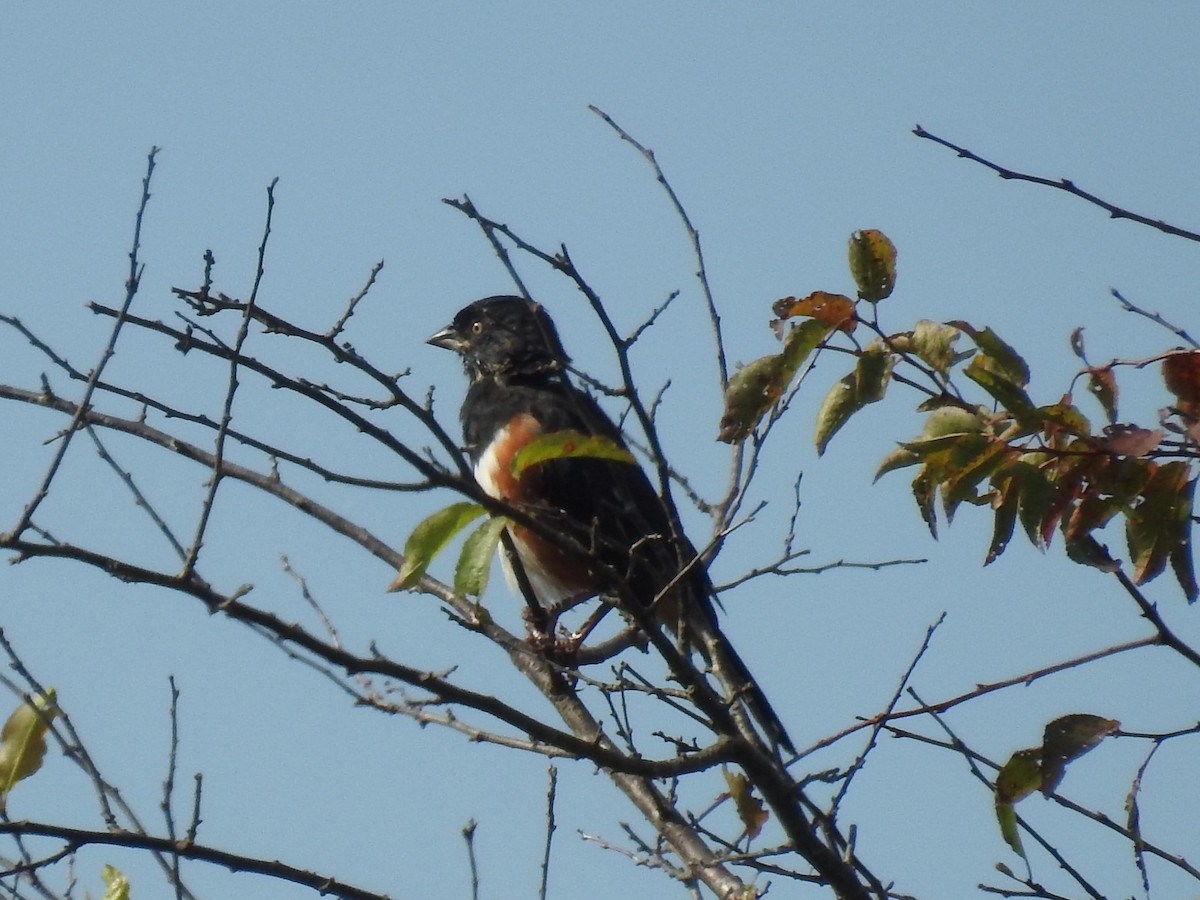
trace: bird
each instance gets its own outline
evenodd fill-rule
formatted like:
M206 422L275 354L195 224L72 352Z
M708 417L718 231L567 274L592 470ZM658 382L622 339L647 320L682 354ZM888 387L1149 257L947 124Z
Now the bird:
M570 361L552 319L540 303L521 297L500 294L478 300L461 309L449 324L427 339L427 343L460 354L469 384L460 412L464 443L478 486L491 498L502 501L577 543L575 552L531 528L511 522L506 526L522 572L540 605L550 608L597 595L613 596L612 573L624 580L624 590L618 592L675 632L683 650L695 649L756 721L773 748L796 752L786 729L740 656L720 629L715 610L716 594L706 568L685 536L676 533L666 505L628 449L620 429L591 395L573 384L567 371ZM613 452L552 457L514 472L512 461L518 451L540 437L559 434L598 439ZM511 584L520 586L514 564L502 552L501 559Z

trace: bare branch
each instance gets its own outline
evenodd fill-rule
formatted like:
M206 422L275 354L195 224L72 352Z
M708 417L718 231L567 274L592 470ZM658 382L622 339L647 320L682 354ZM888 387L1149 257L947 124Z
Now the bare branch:
M1194 348L1200 348L1200 344L1184 329L1171 323L1158 313L1152 313L1137 306L1125 298L1119 290L1112 288L1110 293L1121 305L1124 310L1143 317L1165 328Z
M169 838L128 831L94 831L41 822L24 820L0 822L0 834L38 835L63 841L69 853L90 844L148 850L165 855L176 854L185 859L213 864L234 872L256 874L308 887L323 894L332 894L350 900L388 900L387 895L367 890L331 877L295 867L278 861L255 858L195 843L176 842ZM61 857L61 853L36 865L40 866Z
M1126 219L1187 240L1200 242L1200 233L1191 231L1126 210L1078 187L1071 180L1064 178L1055 180L1010 169L988 160L967 149L935 135L916 125L912 131L917 137L929 140L955 151L959 156L982 165L991 170L1004 179L1028 182L1060 190L1080 198L1106 211L1113 219Z
M141 243L141 233L144 215L150 199L150 184L159 147L153 147L148 156L146 173L143 180L141 198L135 221L133 244L129 254L130 264L124 301L114 317L114 323L107 342L98 361L91 371L75 416L64 431L61 440L42 482L11 531L10 535L19 536L25 531L38 507L45 498L66 454L74 434L82 423L82 414L90 405L92 397L105 367L115 352L116 344L130 307L139 287L141 270L138 255Z

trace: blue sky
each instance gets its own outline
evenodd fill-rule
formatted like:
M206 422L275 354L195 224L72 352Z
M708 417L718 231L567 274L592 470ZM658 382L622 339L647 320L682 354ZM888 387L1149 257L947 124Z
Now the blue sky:
M867 4L406 4L15 4L0 16L0 311L16 315L86 368L101 349L105 324L83 309L85 301L119 302L146 152L161 146L143 241L142 315L169 318L172 286L198 286L205 248L217 255L216 287L239 296L249 291L270 179L280 178L262 302L313 327L327 327L380 258L387 264L347 337L382 367L438 387L439 408L451 428L463 381L453 358L422 343L464 302L511 287L479 231L440 200L468 193L481 209L547 249L563 243L626 331L677 288L683 295L633 357L648 385L672 378L662 416L677 459L709 494L722 487L724 448L712 441L720 410L687 238L644 162L586 108L596 103L655 152L700 232L734 361L771 353L770 301L819 289L849 292L844 243L853 229L879 227L899 246L899 286L881 314L896 331L923 317L990 324L1027 355L1039 401L1057 399L1075 371L1066 338L1083 324L1093 358L1138 357L1172 345L1169 335L1116 309L1109 287L1188 326L1200 273L1195 246L1107 216L1067 195L1003 180L910 133L915 123L1009 166L1074 181L1118 204L1195 229L1199 9L1192 5L930 3L896 10ZM0 623L39 677L56 686L106 771L153 822L167 744L167 673L182 687L183 772L206 772L204 841L326 871L398 897L468 895L460 827L477 819L484 897L531 896L537 887L545 763L353 708L330 684L187 599L120 585L77 567L34 562L0 570ZM838 367L825 363L778 434L758 488L769 509L732 540L717 577L732 576L774 554L795 474L805 472L798 538L814 562L929 557L923 568L768 580L729 599L728 629L780 705L801 746L881 708L928 626L944 609L949 615L915 682L930 700L1145 633L1128 601L1102 576L1019 545L984 571L989 522L970 509L934 545L912 507L903 473L870 485L877 459L919 426L899 394L851 423L820 461L812 450L812 415ZM252 581L257 602L305 622L310 616L277 559L285 552L360 650L372 639L398 658L437 670L457 664L463 682L542 706L489 654L452 626L428 598L383 593L393 573L282 509L231 489L205 553L226 588ZM996 834L988 798L955 758L912 744L886 740L851 795L863 854L879 872L920 896L963 896L1010 855ZM1195 712L1172 703L1167 686L1195 676L1164 654L1143 653L997 696L956 713L952 723L994 758L1037 742L1043 722L1064 712L1102 712L1139 731L1185 727ZM579 830L615 840L629 811L588 768L563 767L552 896L669 895L663 880L578 837ZM47 528L163 563L164 551L124 491L80 441L44 514ZM242 416L350 468L403 480L403 466L263 390L246 392ZM218 408L222 375L141 338L121 347L112 372L201 409ZM58 420L29 410L4 408L0 529L9 527L41 476ZM1183 850L1195 845L1194 792L1183 745L1165 748L1145 785L1149 834ZM579 295L534 265L523 268L582 368L613 381L616 367ZM12 795L10 815L96 824L90 795L64 759ZM1116 817L1143 747L1127 740L1099 749L1070 772L1063 787ZM1028 811L1121 896L1136 891L1136 872L1116 847L1034 798ZM203 488L203 471L117 444L185 534ZM324 492L398 546L416 520L449 497L409 500ZM206 896L302 897L308 893L194 866L191 881ZM128 854L87 852L77 873L95 894L104 860L135 875L135 896L157 896L154 871ZM1124 416L1150 423L1162 401L1155 370L1126 376ZM0 381L33 386L46 363L5 333ZM1184 635L1200 634L1178 594L1164 581L1149 592ZM498 582L488 604L514 610ZM799 887L777 884L771 896L808 896Z

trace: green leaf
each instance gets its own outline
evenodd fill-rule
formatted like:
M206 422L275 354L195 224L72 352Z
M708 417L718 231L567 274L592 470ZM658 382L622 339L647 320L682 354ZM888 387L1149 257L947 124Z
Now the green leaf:
M863 407L857 402L856 389L856 379L854 373L849 373L834 384L824 399L818 412L815 440L818 455L823 454L830 439L849 419L853 413Z
M510 468L514 478L519 478L524 471L534 465L550 460L564 458L585 458L602 459L631 464L637 464L633 454L623 445L614 439L601 435L591 435L575 430L562 430L541 435L521 447L513 457Z
M875 482L886 473L917 464L921 461L918 456L905 446L899 446L884 457L876 471L874 478Z
M780 355L783 360L786 381L790 381L811 353L832 333L833 329L828 323L814 319L804 321L789 331L785 338L783 350Z
M1003 371L991 365L992 359L983 355L976 355L963 371L966 376L977 383L1021 424L1040 427L1041 420L1032 401L1021 385L1007 376Z
M8 793L17 783L35 773L42 765L47 750L45 737L51 720L57 713L55 690L51 689L42 695L37 695L20 705L9 717L0 731L0 811L3 811Z
M1016 803L1040 788L1043 778L1041 764L1042 748L1029 748L1014 752L996 776L995 794L997 802Z
M881 346L868 347L858 358L855 374L857 378L856 391L861 404L874 403L884 398L895 362L894 355Z
M473 531L464 542L456 568L454 584L456 592L466 596L481 597L488 583L493 558L503 530L508 520L503 516L492 516Z
M1056 404L1040 407L1035 411L1035 415L1042 419L1044 429L1050 431L1056 428L1062 430L1079 437L1087 437L1092 434L1091 425L1089 421L1078 408L1071 404L1068 397Z
M933 410L925 420L922 436L926 438L933 438L955 434L980 433L984 426L984 421L978 413L964 409L958 406L945 406Z
M976 497L978 484L987 478L1010 458L1012 452L1006 442L996 439L983 438L983 444L978 443L979 436L975 440L969 441L971 445L957 462L954 470L948 473L949 477L943 487L943 491L947 496L947 502L956 503Z
M102 870L101 875L106 887L102 900L130 900L131 895L129 879L115 867L106 864Z
M1093 749L1101 740L1117 731L1121 724L1117 721L1090 714L1070 714L1054 720L1045 726L1041 758L1042 781L1041 788L1043 794L1049 795L1061 781L1067 764Z
M883 399L895 359L892 354L881 348L869 348L860 354L855 370L838 381L826 396L817 414L816 443L818 454L823 454L830 440L852 415L866 405Z
M995 808L996 814L1002 837L1012 850L1022 858L1026 858L1019 832L1017 819L1014 807L1011 803L995 802Z
M997 776L995 788L995 808L1002 836L1011 848L1024 859L1025 855L1018 831L1014 804L1036 790L1041 784L1041 748L1031 748L1015 752L1001 769Z
M1190 528L1189 536L1172 551L1170 558L1172 569L1189 604L1195 602L1200 594L1200 586L1197 582L1190 540Z
M1021 388L1025 387L1029 382L1030 374L1027 363L1014 349L1000 338L991 328L978 329L964 321L957 320L947 323L968 334L976 344L985 360L985 367Z
M915 325L911 338L912 349L919 358L930 365L934 370L944 375L952 365L956 357L953 347L961 331L951 325L920 319Z
M416 526L407 540L404 549L404 560L397 576L387 590L392 591L411 589L424 574L432 560L466 525L486 512L484 506L471 502L458 502L430 515Z
M1053 488L1043 470L1031 460L1039 459L1041 454L1025 454L1017 460L1010 463L997 474L1011 479L1014 488L1018 493L1018 518L1031 544L1039 549L1046 549L1041 526L1054 494Z
M849 243L848 256L851 273L857 285L859 297L873 303L888 297L894 288L896 277L896 248L882 232L875 229L866 229L852 233Z
M1197 482L1193 478L1180 494L1180 500L1187 505L1181 526L1181 538L1169 556L1173 571L1189 603L1194 603L1200 593L1195 573L1191 542L1192 511L1194 503L1194 496Z

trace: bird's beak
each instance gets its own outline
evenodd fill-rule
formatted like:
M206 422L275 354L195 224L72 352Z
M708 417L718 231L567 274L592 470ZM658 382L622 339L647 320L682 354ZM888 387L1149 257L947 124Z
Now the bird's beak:
M441 348L450 350L461 353L465 349L466 343L462 337L453 326L447 326L434 334L427 339L426 343Z

